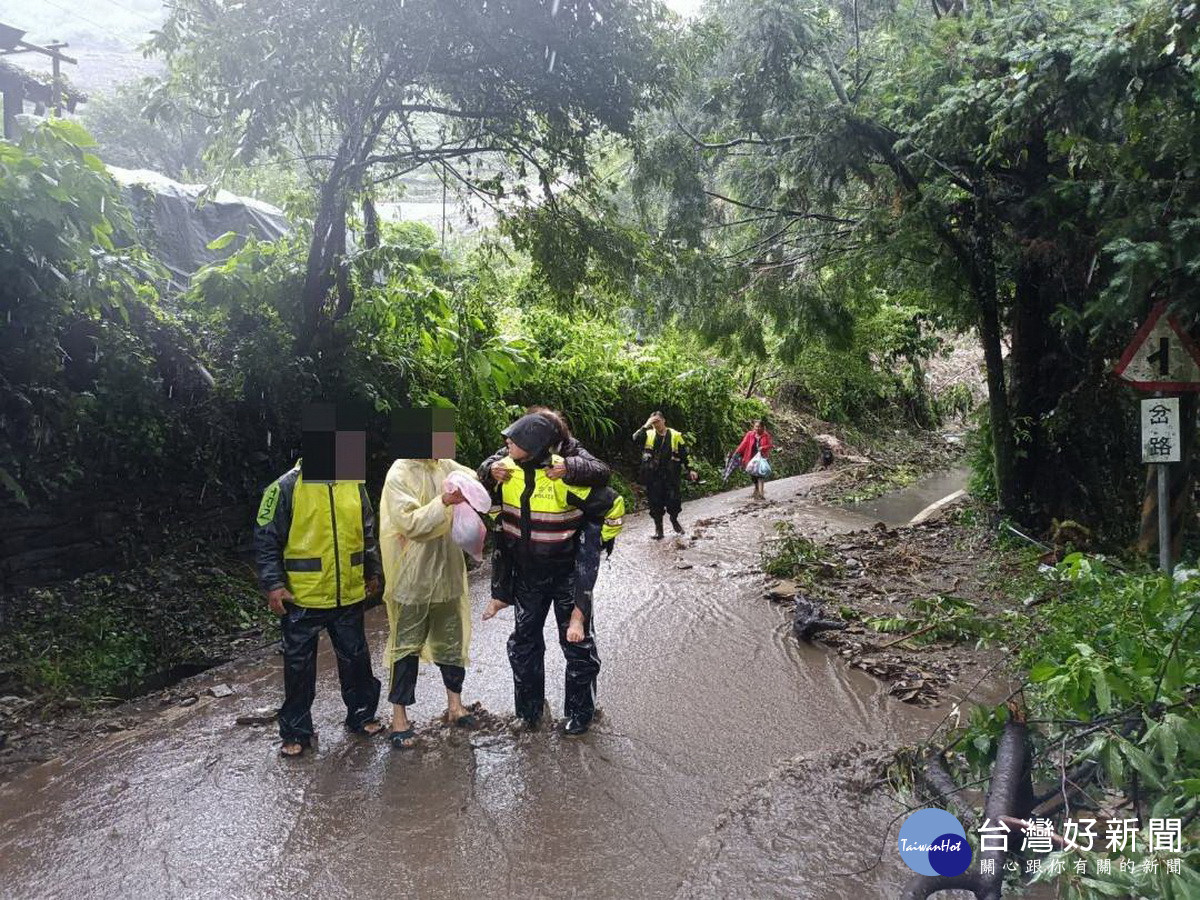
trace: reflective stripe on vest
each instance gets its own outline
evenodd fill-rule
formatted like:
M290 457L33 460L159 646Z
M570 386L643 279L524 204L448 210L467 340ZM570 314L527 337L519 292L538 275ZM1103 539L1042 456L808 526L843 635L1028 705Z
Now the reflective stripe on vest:
M568 541L578 532L577 528L563 530L545 531L535 530L531 531L530 538L532 542L551 544L560 543ZM521 533L519 525L506 521L501 523L501 527L504 532L520 539Z
M535 523L550 523L557 524L574 522L583 516L583 512L577 508L571 507L567 512L558 512L536 511L531 508L530 514L531 520ZM506 513L510 516L519 519L521 512L520 507L504 503L501 508L502 512Z
M361 602L365 595L364 567L365 545L362 523L363 510L359 482L305 483L301 474L296 481L292 498L292 517L284 553L284 567L288 587L297 605L312 608L329 608Z
M623 497L618 494L609 510L607 511L601 531L601 540L606 543L614 539L622 531L625 508Z
M567 502L568 486L560 479L550 479L542 467L535 471L533 485L526 484L526 470L507 456L502 462L513 474L502 484L500 521L503 532L521 541L536 544L544 550L568 550L583 523L583 511L572 506ZM580 497L587 497L591 488L570 486L570 492ZM562 458L554 454L547 466L562 464Z

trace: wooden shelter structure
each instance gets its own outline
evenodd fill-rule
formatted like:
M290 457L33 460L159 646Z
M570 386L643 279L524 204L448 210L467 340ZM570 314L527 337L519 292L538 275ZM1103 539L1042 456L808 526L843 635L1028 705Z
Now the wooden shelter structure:
M77 60L60 52L69 45L60 41L40 45L24 40L25 31L0 21L0 57L32 52L50 57L52 61L52 77L49 85L32 74L0 60L0 97L3 103L3 136L8 139L16 138L16 118L23 112L25 100L33 101L41 110L50 109L58 116L62 115L64 103L71 112L77 103L86 99L83 95L67 86L61 72L61 63L77 64Z

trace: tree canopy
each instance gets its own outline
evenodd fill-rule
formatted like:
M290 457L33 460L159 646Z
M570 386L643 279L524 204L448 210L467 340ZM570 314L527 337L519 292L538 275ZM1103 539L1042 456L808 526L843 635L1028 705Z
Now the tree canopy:
M537 195L553 211L555 191L580 182L591 171L593 147L604 137L629 137L637 114L666 100L673 84L663 53L676 21L661 3L624 0L506 0L484 3L465 0L377 0L332 6L325 0L268 0L254 4L186 0L176 5L153 46L166 57L172 74L160 97L188 96L210 117L214 153L244 164L266 156L300 161L320 191L306 273L304 342L310 340L324 317L339 318L348 312L353 294L343 266L348 210L353 201L420 167L432 167L440 178L462 185L499 214Z
M1120 427L1122 403L1107 369L1154 298L1166 299L1191 317L1197 311L1190 276L1195 263L1191 192L1196 163L1195 6L1164 1L1103 3L1080 0L970 4L899 2L808 4L732 0L709 5L709 16L690 36L691 85L661 114L639 178L665 200L655 205L647 225L692 252L715 332L739 335L750 350L764 353L763 333L780 337L772 352L788 349L788 334L837 333L856 299L879 291L915 304L929 322L961 323L975 328L986 356L996 485L1003 509L1044 525L1052 518L1104 518L1102 497L1120 486L1119 470L1136 471L1132 429Z

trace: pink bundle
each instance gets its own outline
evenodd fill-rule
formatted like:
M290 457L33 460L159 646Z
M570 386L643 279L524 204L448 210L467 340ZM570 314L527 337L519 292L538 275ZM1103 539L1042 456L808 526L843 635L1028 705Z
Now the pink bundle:
M452 538L457 545L477 561L481 561L486 532L484 524L477 513L485 513L491 508L491 500L487 491L478 480L461 472L453 472L445 480L443 490L448 492L458 489L467 501L453 506Z

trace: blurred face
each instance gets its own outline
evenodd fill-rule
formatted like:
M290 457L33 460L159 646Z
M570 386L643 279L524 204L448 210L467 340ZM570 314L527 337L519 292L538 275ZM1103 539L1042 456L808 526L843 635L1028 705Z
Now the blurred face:
M456 446L456 434L452 431L433 431L431 446L433 458L438 459L454 459Z
M505 440L509 456L515 461L519 462L529 458L529 454L510 439L506 437Z

